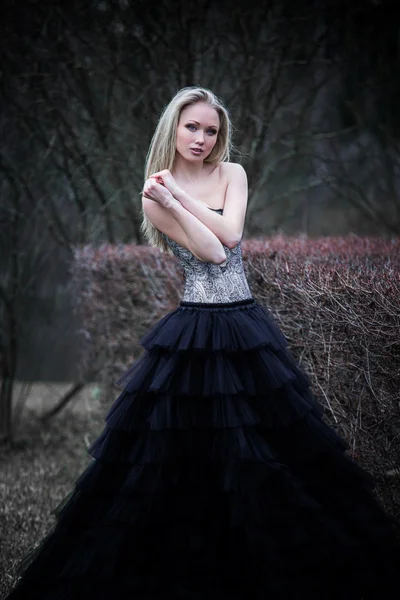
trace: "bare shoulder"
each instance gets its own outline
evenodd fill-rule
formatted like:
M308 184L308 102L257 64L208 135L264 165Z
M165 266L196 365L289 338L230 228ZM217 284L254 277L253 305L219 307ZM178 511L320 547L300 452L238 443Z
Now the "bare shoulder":
M188 239L186 233L169 212L169 211L162 206L157 202L143 196L142 197L142 204L143 210L146 216L155 228L180 245L194 253L190 249Z
M222 171L226 174L237 173L245 173L245 170L241 164L232 162L222 162L220 166L221 166Z
M228 162L222 162L221 165L221 173L227 177L229 181L233 179L237 180L238 179L247 179L246 172L242 165L238 163Z

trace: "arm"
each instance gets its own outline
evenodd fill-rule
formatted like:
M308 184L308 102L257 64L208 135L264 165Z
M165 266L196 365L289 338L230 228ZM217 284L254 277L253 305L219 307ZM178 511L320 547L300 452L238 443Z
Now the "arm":
M228 179L228 184L226 192L224 210L222 215L212 211L203 203L196 200L178 187L174 188L172 192L174 197L193 215L205 225L223 244L229 248L234 248L240 241L242 237L246 213L248 193L247 178L246 173L241 165L234 163L227 163L223 165L226 170Z
M142 204L144 212L154 226L175 241L192 252L198 259L215 264L220 264L226 261L226 255L221 243L215 235L198 219L188 211L175 199L171 196L162 204L145 196L142 197ZM162 186L159 187L166 191Z

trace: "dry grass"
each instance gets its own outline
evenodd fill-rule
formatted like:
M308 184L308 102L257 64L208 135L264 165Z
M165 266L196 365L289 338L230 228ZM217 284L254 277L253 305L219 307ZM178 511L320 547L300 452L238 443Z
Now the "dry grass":
M68 388L70 384L50 383L38 383L32 385L20 425L17 433L15 446L11 449L1 449L0 455L0 598L4 598L15 582L15 567L24 554L48 532L54 522L51 512L68 492L76 479L92 459L86 451L87 447L100 432L104 424L104 418L107 407L101 402L97 386L93 385L87 386L62 412L47 423L42 423L37 417L51 407ZM114 401L111 397L109 404Z

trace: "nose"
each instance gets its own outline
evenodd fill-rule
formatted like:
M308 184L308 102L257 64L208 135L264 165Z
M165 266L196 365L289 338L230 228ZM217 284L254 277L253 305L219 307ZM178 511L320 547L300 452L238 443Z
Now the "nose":
M203 132L199 130L197 133L196 139L196 143L202 145L204 144L204 136Z

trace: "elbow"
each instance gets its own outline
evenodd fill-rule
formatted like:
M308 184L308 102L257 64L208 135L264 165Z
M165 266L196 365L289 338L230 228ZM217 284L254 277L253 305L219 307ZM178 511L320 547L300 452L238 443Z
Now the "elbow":
M226 262L227 258L227 257L224 251L223 254L218 257L217 257L211 262L216 265L221 265Z
M241 236L237 236L229 239L226 244L225 244L227 248L232 249L236 247L240 242L241 240Z

